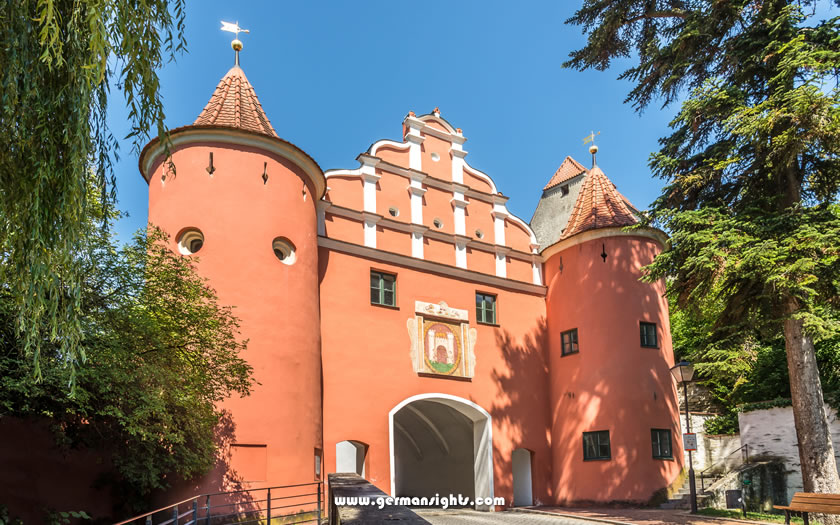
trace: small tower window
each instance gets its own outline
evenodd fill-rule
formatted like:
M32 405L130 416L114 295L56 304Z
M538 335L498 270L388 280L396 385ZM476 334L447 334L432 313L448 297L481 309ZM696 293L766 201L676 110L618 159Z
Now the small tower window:
M282 237L277 237L272 243L272 248L274 253L278 260L287 265L292 265L296 259L295 246L289 239Z
M438 229L444 228L443 227L443 223L439 218L435 218L433 221L433 225Z
M398 217L400 212L399 213L399 209L396 207L390 207L388 210L389 214L394 217Z
M640 322L640 334L641 346L644 347L656 348L658 347L656 323Z
M666 429L651 429L652 449L654 459L673 459L671 436L671 431Z
M562 195L565 196L569 194L570 190L569 185L567 184L562 186L561 186L560 190L561 190Z
M484 238L484 234L482 230L481 229L477 229L476 231L475 229L475 234L478 239L482 239Z
M203 232L195 228L190 228L183 231L178 238L178 247L181 254L186 255L190 255L200 251L203 246L204 240Z
M578 329L572 329L561 333L561 341L562 345L561 354L563 356L579 353L578 334Z
M583 437L584 461L594 460L608 460L611 458L610 441L609 431L597 431L593 432L584 432Z

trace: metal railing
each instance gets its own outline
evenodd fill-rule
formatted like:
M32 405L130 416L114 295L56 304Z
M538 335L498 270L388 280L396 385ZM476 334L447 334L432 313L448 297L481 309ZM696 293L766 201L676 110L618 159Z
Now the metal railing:
M293 525L312 522L317 525L322 522L323 482L314 482L301 484L229 491L198 495L179 502L120 522L114 525L220 525L230 523L241 525L256 523L264 523L268 525Z
M742 450L742 462L746 462L749 461L749 444L745 444L726 455L719 462L712 465L700 472L701 491L705 491L705 480L707 479L712 480L712 483L724 475L705 474L711 470L720 467L726 468L727 459L734 454Z

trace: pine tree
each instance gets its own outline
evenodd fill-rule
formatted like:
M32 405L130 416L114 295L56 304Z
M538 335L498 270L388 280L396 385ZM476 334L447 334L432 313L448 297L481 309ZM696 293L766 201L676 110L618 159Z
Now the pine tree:
M648 267L650 279L668 277L669 291L682 307L692 307L711 301L721 304L715 320L715 334L731 343L758 333L784 336L805 491L840 493L840 480L829 433L813 342L838 334L836 310L840 301L840 163L840 103L837 75L840 70L840 23L837 18L822 21L815 13L829 3L815 0L587 0L568 22L582 25L589 38L585 47L572 53L567 68L607 70L614 58L636 55L639 63L620 75L636 84L626 99L640 112L657 100L666 106L686 96L660 151L652 155L651 168L667 182L661 196L652 205L648 221L665 229L671 236L670 246Z

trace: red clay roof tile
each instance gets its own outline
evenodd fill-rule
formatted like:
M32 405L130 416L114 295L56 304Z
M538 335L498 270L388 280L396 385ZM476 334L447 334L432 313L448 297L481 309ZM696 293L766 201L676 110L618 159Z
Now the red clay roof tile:
M543 190L547 190L571 179L582 173L586 172L586 169L579 163L569 156L568 155L556 171Z
M606 176L600 168L596 165L588 172L571 214L569 220L561 238L564 239L588 230L611 227L619 227L632 225L639 222L632 207L618 191L615 186Z
M214 125L242 129L276 137L277 135L270 123L260 103L252 86L239 66L233 66L221 80L208 103L192 125Z

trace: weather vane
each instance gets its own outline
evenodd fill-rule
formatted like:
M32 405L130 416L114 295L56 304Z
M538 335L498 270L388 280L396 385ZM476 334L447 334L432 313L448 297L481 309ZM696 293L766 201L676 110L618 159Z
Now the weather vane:
M595 143L595 137L600 135L600 131L596 133L593 130L590 134L583 139L583 144L585 145L589 143L593 144L589 147L589 151L592 155L593 159L593 168L596 163L596 155L598 151L598 147Z
M235 52L235 65L239 66L239 53L243 46L242 42L238 39L239 33L249 33L250 31L246 29L242 29L237 22L233 23L221 21L222 26L221 30L233 33L235 34L235 39L230 43Z

